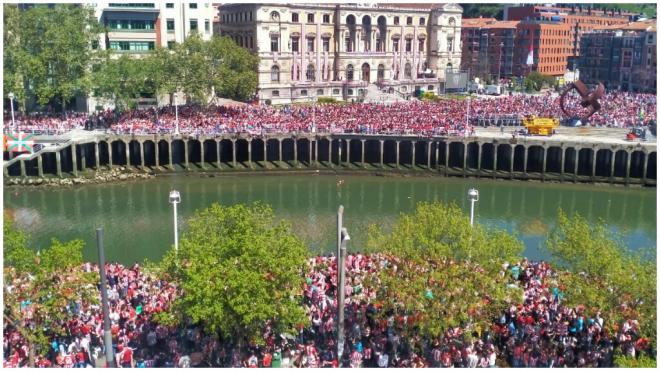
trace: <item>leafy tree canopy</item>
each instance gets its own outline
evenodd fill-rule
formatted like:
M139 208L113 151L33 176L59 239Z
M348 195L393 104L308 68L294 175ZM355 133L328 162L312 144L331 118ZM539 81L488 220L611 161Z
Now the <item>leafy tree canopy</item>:
M282 221L276 223L271 207L260 203L249 205L224 206L217 204L198 212L188 221L188 230L181 239L179 252L170 251L161 265L182 290L183 294L175 303L173 312L168 320L185 316L195 323L203 325L210 333L216 333L235 339L262 342L261 332L267 322L271 321L274 330L281 332L293 331L297 324L306 322L301 303L303 280L301 273L308 251L303 242L291 232L290 226Z

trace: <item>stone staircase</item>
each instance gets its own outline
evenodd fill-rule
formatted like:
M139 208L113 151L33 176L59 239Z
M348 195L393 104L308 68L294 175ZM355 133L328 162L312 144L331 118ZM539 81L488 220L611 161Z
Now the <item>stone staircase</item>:
M378 103L387 104L406 101L403 97L395 93L391 94L380 90L375 84L368 84L366 91L366 95L364 101L366 103Z

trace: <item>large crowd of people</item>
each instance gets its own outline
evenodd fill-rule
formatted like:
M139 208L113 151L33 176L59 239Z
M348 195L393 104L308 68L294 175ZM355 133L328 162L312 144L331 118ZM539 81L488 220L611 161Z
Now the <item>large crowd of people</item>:
M530 115L546 117L570 118L560 108L559 96L556 92L541 95L515 95L492 98L479 98L462 100L412 101L387 104L320 104L316 105L273 107L262 105L209 106L205 107L194 105L170 106L122 112L102 111L89 116L81 113L67 113L61 116L53 115L17 115L14 126L5 125L13 131L61 133L75 128L104 129L116 133L132 134L173 133L178 129L180 133L215 135L226 133L249 133L257 135L272 133L292 133L296 132L390 134L408 134L424 136L460 134L470 130L470 126L488 124L517 124L520 118ZM616 127L629 127L656 122L657 95L620 92L606 93L601 100L602 108L582 124L595 126ZM570 113L578 117L584 113L584 108L579 105L580 99L574 95L569 95L566 104ZM11 123L10 118L5 113L5 123Z
M304 276L303 303L309 326L301 327L297 335L275 334L268 322L264 324L263 345L245 343L239 348L235 339L217 339L188 322L173 328L156 323L153 316L167 309L179 293L173 284L144 273L138 264L129 267L114 263L106 265L111 327L116 364L122 367L348 367L487 367L502 366L525 367L612 367L615 348L632 357L648 348L648 339L640 338L637 321L627 320L617 329L607 328L601 313L589 318L586 306L567 307L562 286L557 286L557 274L548 263L523 261L502 266L500 273L509 277L506 284L521 287L525 294L521 303L511 305L492 326L476 336L465 337L463 327L451 328L438 338L425 340L418 335L405 337L402 327L413 324L415 316L411 313L407 318L394 314L379 316L382 307L375 301L377 289L365 283L368 277L387 267L394 270L401 259L383 254L356 254L347 255L345 290L346 297L345 344L343 357L338 358L336 341L337 287L337 265L334 255L309 258ZM103 318L100 306L80 301L67 306L67 319L60 322L61 330L47 333L51 345L45 355L37 355L36 367L104 367ZM23 367L27 365L28 347L16 326L31 326L31 303L27 300L20 305L25 314L19 323L4 323L3 367ZM98 272L98 267L88 263L79 268L89 272ZM5 282L8 290L18 290L21 282ZM449 260L446 264L459 264Z

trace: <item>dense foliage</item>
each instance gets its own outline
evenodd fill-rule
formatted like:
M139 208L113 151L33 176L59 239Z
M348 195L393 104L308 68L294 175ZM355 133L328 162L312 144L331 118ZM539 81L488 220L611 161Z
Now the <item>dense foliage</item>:
M97 303L97 289L94 283L98 281L98 275L77 269L82 263L82 250L84 243L80 240L74 240L67 243L62 243L54 239L51 246L36 253L27 246L28 237L15 228L9 215L5 214L3 229L4 233L4 258L5 266L3 270L4 282L3 290L4 298L4 326L15 326L29 345L30 366L34 368L34 356L36 352L44 354L48 351L50 343L49 335L62 329L57 324L65 322L69 319L72 302L84 300L91 303ZM25 326L23 321L28 321L33 325Z
M163 267L180 287L183 293L171 314L175 318L184 316L201 325L208 331L239 341L243 340L262 342L261 332L266 322L271 322L273 329L279 332L294 331L295 326L305 320L301 302L303 279L301 271L309 252L303 242L291 232L289 225L284 222L276 222L271 207L257 203L252 205L223 206L216 204L196 213L188 222L188 231L181 237L180 252L170 251L164 260Z
M39 104L58 103L63 106L78 94L85 94L90 91L91 83L89 71L90 65L98 53L92 46L97 43L101 29L91 7L68 4L57 4L51 7L38 5L31 6L25 10L19 10L17 4L4 4L4 44L3 57L4 63L3 72L4 96L13 91L18 102L24 102L29 97L35 97Z

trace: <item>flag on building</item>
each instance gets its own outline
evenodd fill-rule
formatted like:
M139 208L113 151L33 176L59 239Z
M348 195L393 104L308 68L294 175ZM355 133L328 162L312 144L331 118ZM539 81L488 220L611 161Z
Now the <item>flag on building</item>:
M532 65L534 64L533 59L533 39L530 39L529 49L526 64L528 65Z
M9 133L5 134L6 150L14 152L34 152L34 140L32 140L33 134L28 134L20 132L21 133Z

